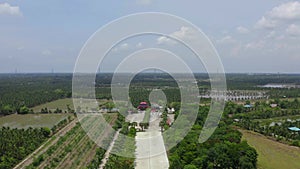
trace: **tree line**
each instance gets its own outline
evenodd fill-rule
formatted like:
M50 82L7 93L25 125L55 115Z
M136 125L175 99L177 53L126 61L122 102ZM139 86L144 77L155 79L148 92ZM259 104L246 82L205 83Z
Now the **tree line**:
M257 158L257 154L256 150L248 145L246 141L241 141L242 134L238 131L230 127L226 122L222 120L213 135L204 143L199 143L199 136L206 116L209 109L209 107L205 106L201 106L199 112L198 117L195 124L192 129L182 141L175 147L171 149L168 153L170 164L170 169L195 169L199 168L216 169L237 169L241 168L254 169L256 168Z
M0 115L6 115L16 113L25 114L33 111L28 108L38 105L55 100L62 98L71 97L71 80L72 76L69 74L61 74L57 75L47 74L20 74L18 75L4 75L0 76Z

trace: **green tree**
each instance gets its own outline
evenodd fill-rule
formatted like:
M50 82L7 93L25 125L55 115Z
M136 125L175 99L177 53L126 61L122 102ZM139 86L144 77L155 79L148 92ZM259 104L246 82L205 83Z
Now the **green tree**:
M49 137L51 134L51 129L47 128L48 127L45 127L41 128L41 130L43 134L45 137Z
M185 164L184 169L198 169L195 165L191 164L187 165L186 166Z
M30 109L26 106L22 106L19 111L19 114L28 114L30 111Z

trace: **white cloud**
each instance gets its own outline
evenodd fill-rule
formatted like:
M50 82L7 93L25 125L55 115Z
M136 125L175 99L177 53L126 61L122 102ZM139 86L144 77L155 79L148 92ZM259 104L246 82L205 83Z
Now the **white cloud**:
M261 28L272 29L276 27L277 25L277 21L267 18L264 16L256 23L255 28Z
M254 49L255 50L264 48L266 44L266 42L262 40L261 40L257 42L251 42L245 45L245 48L248 49Z
M22 14L19 7L17 6L11 6L10 4L6 3L1 3L0 6L0 15L11 15L18 16L22 16Z
M293 24L291 24L291 26L290 24L286 30L286 33L292 36L299 36L300 34L300 26Z
M268 38L266 39L271 38L277 37L276 36L276 31L272 31L268 33L265 38Z
M285 3L273 8L268 14L271 18L278 19L300 19L300 2L296 1L292 2L289 2Z
M296 1L292 1L294 2L287 2L275 7L271 10L267 12L265 16L264 16L256 23L255 28L263 28L272 29L276 27L281 23L285 23L287 21L296 20L300 20L300 2Z
M189 27L188 27L182 26L184 27L181 27L179 31L178 31L175 32L171 35L177 37L181 39L187 39L189 40L194 39L195 30Z
M228 35L224 37L218 40L217 39L217 43L223 43L221 44L227 43L225 44L232 43L236 42L237 41L230 36Z
M129 49L129 44L128 43L125 43L121 44L119 48L122 50L126 50Z
M238 27L237 28L238 33L245 34L249 33L249 30L247 28L240 26Z
M113 52L125 51L130 49L130 45L128 43L124 43L122 44L121 44L117 46L112 49Z
M170 34L170 36L177 37L178 39L187 40L193 40L195 36L194 37L195 33L195 30L193 28L182 26L179 31L176 31ZM157 38L157 44L166 44L173 45L178 43L176 41L165 36L160 36L162 37Z
M160 44L158 45L163 44L174 45L178 43L176 41L169 38L165 36L160 36L162 37L157 38L157 44Z

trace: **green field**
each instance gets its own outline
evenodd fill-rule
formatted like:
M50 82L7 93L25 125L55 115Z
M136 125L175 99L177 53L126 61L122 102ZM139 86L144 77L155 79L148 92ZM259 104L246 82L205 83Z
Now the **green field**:
M257 133L251 131L241 130L240 130L243 134L243 139L247 140L247 141L251 146L255 148L258 153L258 168L261 169L300 169L300 148L287 145L271 140L264 136Z
M40 112L42 108L47 108L48 110L52 110L52 111L56 109L57 108L58 108L64 111L67 110L67 105L69 105L71 109L75 109L73 107L73 102L71 98L64 98L66 99L62 99L56 100L51 102L36 106L32 108L34 112Z
M65 111L67 110L67 106L68 104L70 108L74 110L75 109L74 107L72 98L64 98L66 99L61 99L50 102L36 106L32 108L35 113L37 113L41 112L41 109L47 108L49 110L53 111L57 109L57 108L62 110ZM106 100L101 100L97 99L97 100L99 104L99 105L104 104L108 101Z
M26 128L31 127L36 128L43 127L47 127L51 128L56 124L65 118L66 118L72 114L29 114L23 115L13 114L11 115L5 116L0 118L0 126L3 126L13 128Z

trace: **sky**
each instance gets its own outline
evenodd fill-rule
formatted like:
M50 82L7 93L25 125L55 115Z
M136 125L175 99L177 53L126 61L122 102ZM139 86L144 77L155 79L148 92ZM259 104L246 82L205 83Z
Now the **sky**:
M88 1L78 0L67 1L57 0L45 0L41 1L25 0L0 0L0 73L6 73L53 72L72 72L77 58L84 44L98 29L110 22L123 16L140 12L164 12L184 18L200 28L208 37L217 50L224 66L225 72L232 73L300 73L300 1L272 0L255 0L247 1L233 0L221 1L213 0L207 1L191 0L187 1L179 0L112 0L106 1L92 0ZM148 38L136 40L132 43L125 42L118 45L112 52L124 52L129 49L138 49L151 41ZM184 27L169 33L178 36L194 36L189 28ZM161 37L155 37L154 43L158 46L164 44L176 48L175 44Z

